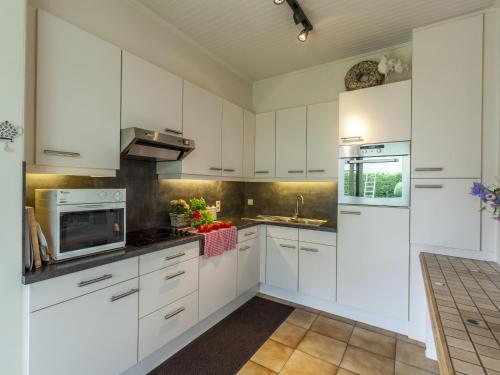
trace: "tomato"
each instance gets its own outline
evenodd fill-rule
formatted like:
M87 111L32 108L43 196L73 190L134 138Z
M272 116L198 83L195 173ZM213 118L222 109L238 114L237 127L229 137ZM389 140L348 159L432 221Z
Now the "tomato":
M214 228L213 224L210 224L206 226L207 228L206 232L211 232Z
M221 224L217 223L214 223L213 225L213 229L216 230L220 229L221 228L222 228Z
M221 227L224 228L228 228L229 226L228 227L228 223L229 222L225 221L221 223Z
M233 225L232 221L227 221L226 223L225 221L226 227L227 228L231 228Z
M207 227L206 225L202 225L198 228L198 232L200 233L204 233L207 232Z

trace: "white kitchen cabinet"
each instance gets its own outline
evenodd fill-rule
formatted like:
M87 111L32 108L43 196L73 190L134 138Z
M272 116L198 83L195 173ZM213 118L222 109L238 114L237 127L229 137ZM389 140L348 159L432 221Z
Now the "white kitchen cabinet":
M411 140L411 115L412 111L411 90L412 82L408 80L364 89L339 93L339 144L362 143L376 143Z
M387 317L404 321L408 320L409 252L409 209L366 206L339 206L337 246L337 303Z
M243 152L244 130L244 116L243 109L225 100L224 99L223 105L222 128L222 175L224 176L241 177L243 173Z
M300 107L283 110L276 112L276 177L306 177L306 138L307 134L306 119L306 107Z
M338 101L323 103L311 105L307 106L307 177L334 178L338 178L338 144L339 120Z
M260 268L259 245L258 247L259 240L257 237L249 240L239 243L237 247L238 251L238 281L237 283L238 295L240 295L259 283L260 274L259 273Z
M250 111L244 110L244 133L243 156L243 176L249 178L255 177L255 149L256 127L256 115Z
M221 144L222 112L223 100L215 95L186 81L184 82L183 121L183 137L195 140L195 150L182 161L182 174L206 175L221 176L222 172L221 157Z
M121 128L137 127L158 132L172 131L182 133L182 113L183 79L153 64L123 50L122 61L122 119Z
M138 278L129 280L29 314L29 375L64 375L68 374L83 375L92 374L99 375L118 374L137 363L138 311ZM121 294L122 298L112 301ZM127 296L123 293L132 293Z
M237 294L237 250L225 251L222 255L212 257L205 259L200 256L199 285L199 318L201 321L233 300Z
M414 244L480 251L480 237L481 233L480 226L480 200L468 194L475 179L412 179L411 228L411 243Z
M38 14L37 57L35 164L45 166L117 170L120 165L120 92L121 70L121 49L94 36L62 20L39 9Z
M255 176L260 178L275 177L276 153L276 112L269 112L267 113L261 113L256 115L256 125L255 148Z
M336 247L318 244L317 243L299 242L299 272L298 289L299 293L313 297L331 301L335 301L336 287Z
M482 97L483 85L483 15L479 14L461 19L422 28L415 31L413 37L413 90L412 101L413 113L412 136L412 176L416 178L481 178ZM438 61L448 61L453 63L439 65Z
M289 240L270 237L267 237L266 275L266 284L290 291L297 292L298 288L298 264L299 260L298 249L298 242L295 240Z

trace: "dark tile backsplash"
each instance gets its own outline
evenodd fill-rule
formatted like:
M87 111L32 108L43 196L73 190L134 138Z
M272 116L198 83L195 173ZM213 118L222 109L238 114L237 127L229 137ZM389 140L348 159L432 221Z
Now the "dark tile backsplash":
M221 210L220 217L233 217L254 216L258 214L269 214L291 216L294 212L297 193L304 195L304 204L301 208L301 216L335 220L337 211L337 183L331 182L316 183L312 182L301 183L229 182L201 180L157 180L155 163L123 159L121 163L121 168L113 178L100 178L54 175L27 175L26 188L26 205L34 206L35 188L127 188L127 230L132 231L160 225L169 224L169 200L180 198L189 199L195 197L204 197L209 205L215 204L216 199L221 201ZM254 206L248 206L246 201L250 198L254 200Z

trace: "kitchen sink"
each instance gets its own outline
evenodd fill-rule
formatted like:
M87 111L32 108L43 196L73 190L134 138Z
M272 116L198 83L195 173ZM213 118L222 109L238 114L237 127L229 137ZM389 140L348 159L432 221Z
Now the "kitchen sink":
M307 218L298 218L281 216L263 215L257 215L257 218L251 218L251 220L260 221L271 222L275 222L295 224L300 224L314 226L320 226L326 223L326 220L313 219Z

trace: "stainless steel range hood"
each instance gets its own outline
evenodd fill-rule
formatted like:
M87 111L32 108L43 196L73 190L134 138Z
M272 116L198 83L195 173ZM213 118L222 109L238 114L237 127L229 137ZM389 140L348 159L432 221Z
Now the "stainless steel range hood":
M173 135L133 127L121 130L121 153L122 157L136 159L154 161L176 161L181 160L194 150L196 143L192 140Z

